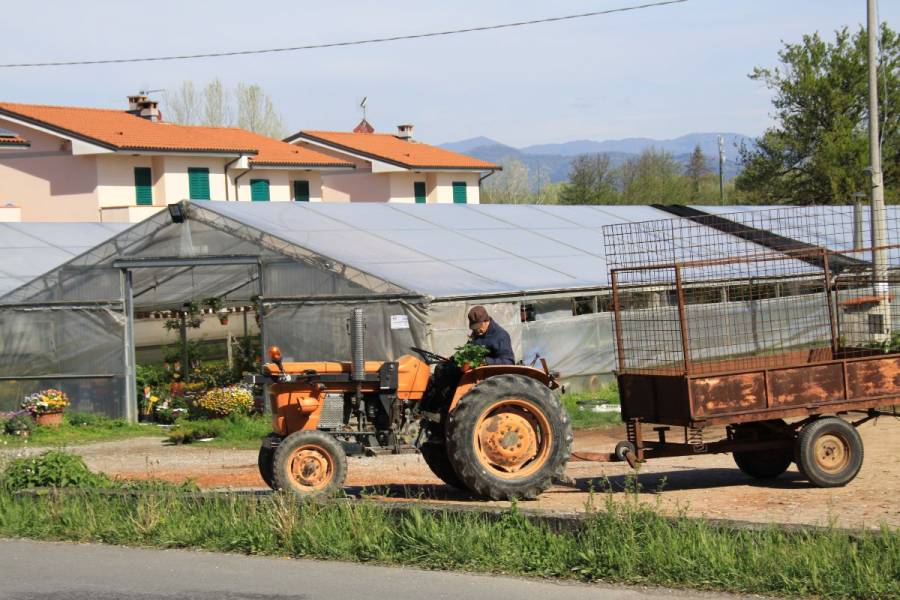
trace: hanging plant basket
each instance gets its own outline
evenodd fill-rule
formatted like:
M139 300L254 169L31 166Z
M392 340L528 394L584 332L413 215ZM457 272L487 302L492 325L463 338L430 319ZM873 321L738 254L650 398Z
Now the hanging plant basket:
M62 424L62 418L63 412L59 411L57 412L51 412L39 414L34 417L37 425L44 427L57 428Z

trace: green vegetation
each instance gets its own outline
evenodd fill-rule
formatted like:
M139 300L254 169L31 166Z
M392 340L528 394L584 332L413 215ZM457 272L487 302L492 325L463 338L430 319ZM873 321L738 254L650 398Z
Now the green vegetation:
M178 420L168 434L169 440L175 444L191 443L201 439L213 438L209 443L216 446L244 449L254 449L259 448L262 438L271 432L271 419L264 415L247 416L243 415L233 415L223 419Z
M737 189L752 196L759 202L787 202L803 204L847 203L855 192L866 192L870 187L869 174L864 170L869 164L868 146L867 35L862 27L853 35L846 27L836 32L834 43L823 40L817 33L804 36L801 43L787 43L778 55L781 64L775 68L756 68L750 76L773 92L776 125L766 131L754 147L741 150L744 171L736 179ZM900 36L883 23L879 35L881 51L878 84L881 106L882 161L886 202L900 201L896 186L900 175L900 112L892 105L900 95Z
M110 495L97 490L73 489L63 493L19 495L13 489L38 482L83 485L88 477L74 462L57 457L44 463L40 478L31 477L17 464L7 469L0 482L0 536L162 547L184 547L227 552L354 561L568 579L684 587L749 593L836 598L900 598L900 534L890 529L853 536L836 529L795 531L777 529L734 530L683 517L669 520L631 496L620 502L607 495L598 510L589 505L590 513L582 528L557 533L512 508L497 519L472 513L408 511L392 513L384 506L366 502L344 503L299 502L290 495L276 494L265 497L230 495L202 496L172 493L174 488L157 482L143 485L157 491L139 495ZM57 467L70 475L53 477L51 470Z
M144 436L161 436L164 432L154 425L140 424L132 424L122 419L111 419L104 416L86 413L63 414L63 422L58 428L33 426L28 437L10 435L0 436L0 443L15 445L57 446L74 445L102 441L109 441Z
M610 383L593 392L578 393L574 394L568 393L561 396L564 405L570 414L573 428L578 429L584 429L615 425L622 423L620 412L596 412L590 409L600 403L619 404L619 397L616 383Z

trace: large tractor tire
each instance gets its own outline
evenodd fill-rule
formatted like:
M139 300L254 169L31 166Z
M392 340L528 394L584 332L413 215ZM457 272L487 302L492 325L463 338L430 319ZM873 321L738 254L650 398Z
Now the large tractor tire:
M469 489L456 472L449 458L446 446L442 444L434 443L426 443L421 446L420 451L424 460L429 467L433 474L450 487L462 490Z
M447 447L450 463L468 489L479 495L496 500L519 498L532 500L551 486L554 479L561 478L571 452L573 437L569 416L554 392L539 381L526 376L506 374L486 379L474 387L461 399L457 407L449 416L447 431Z
M299 496L322 495L334 493L342 488L347 472L347 460L345 451L339 442L332 436L323 432L314 430L305 430L292 433L281 441L275 450L273 461L273 480L275 489L293 492Z
M733 453L733 457L739 469L744 473L756 479L773 479L784 473L793 461L793 449L789 446L784 449L762 450L753 450ZM756 422L752 423L746 423L735 426L735 441L766 441L780 439L772 427L767 426L762 423ZM781 420L769 422L775 427L782 426L786 429L786 424Z
M260 475L263 480L270 488L275 489L275 485L273 476L274 460L274 456L277 445L281 442L281 438L275 434L269 434L263 441L258 454L258 467Z
M818 487L837 487L844 486L855 478L861 468L864 456L862 440L856 428L848 422L836 417L826 417L810 422L801 429L797 442L796 455L801 471L809 481Z

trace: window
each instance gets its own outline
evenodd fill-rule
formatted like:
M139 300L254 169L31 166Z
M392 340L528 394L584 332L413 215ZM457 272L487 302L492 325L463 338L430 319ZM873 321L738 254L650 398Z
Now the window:
M425 182L414 182L414 189L415 203L426 203L426 186Z
M152 192L151 169L147 167L134 167L134 173L136 204L140 206L149 206L153 204L152 197Z
M270 201L269 188L269 179L250 179L251 197L251 201Z
M309 181L305 180L297 180L293 182L294 201L309 202L310 198L310 188Z
M189 184L189 199L194 200L210 200L209 172L209 168L188 168Z
M467 203L466 188L467 187L466 182L452 181L453 197L453 203L459 203L463 204Z

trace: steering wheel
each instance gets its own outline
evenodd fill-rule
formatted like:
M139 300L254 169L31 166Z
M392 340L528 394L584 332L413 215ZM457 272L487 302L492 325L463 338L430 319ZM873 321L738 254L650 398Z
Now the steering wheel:
M443 362L449 362L450 359L445 357L418 347L410 347L410 350L420 355L424 361L428 364L435 364Z

